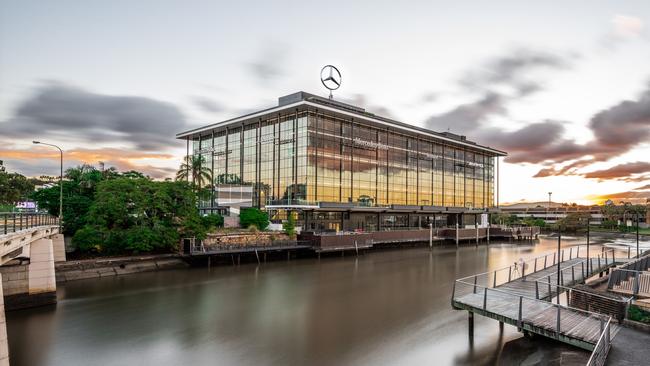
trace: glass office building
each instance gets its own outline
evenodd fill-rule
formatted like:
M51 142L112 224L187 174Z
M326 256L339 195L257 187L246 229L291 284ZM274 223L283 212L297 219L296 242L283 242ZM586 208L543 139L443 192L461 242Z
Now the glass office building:
M435 132L377 116L358 107L303 92L281 97L277 107L178 134L177 138L187 140L187 155L202 156L203 165L211 172L212 182L200 203L201 211L235 215L240 208L253 206L267 210L273 222L281 222L289 212L296 215L301 226L308 230L375 230L410 227L423 227L432 223L443 226L462 219L461 224L475 223L480 214L493 211L495 206L495 187L498 159L504 152L477 144L455 134Z

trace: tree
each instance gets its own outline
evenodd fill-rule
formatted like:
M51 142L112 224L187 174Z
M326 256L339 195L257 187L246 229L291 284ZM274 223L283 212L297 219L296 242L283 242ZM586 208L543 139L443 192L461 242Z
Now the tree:
M201 223L207 230L209 232L217 228L219 228L223 227L224 223L224 217L219 214L208 214L210 215L202 216L201 219Z
M517 224L521 221L520 220L517 216L505 213L499 213L490 216L490 220L492 224L503 225L510 225Z
M196 207L195 196L190 185L185 182L157 182L144 178L121 177L103 181L98 185L95 199L90 208L84 227L76 232L73 238L73 244L82 251L95 251L107 254L116 254L150 252L167 252L176 248L181 236L204 237L207 229L203 226Z
M96 190L98 185L104 178L101 172L90 165L86 164L67 169L65 173L66 180L63 181L63 234L71 236L73 235L86 224L87 214L93 202ZM59 216L59 196L60 192L58 184L57 186L42 189L33 193L30 197L37 202L39 208L47 210L52 215Z
M247 228L252 225L261 230L265 230L269 224L268 214L265 212L257 208L245 208L240 211L240 227Z
M295 232L296 220L295 220L293 212L288 212L288 216L287 219L288 220L283 223L283 229L286 234L291 238L295 237Z
M8 173L4 171L0 171L0 204L9 205L13 206L17 202L27 199L34 190L34 184L31 180L20 174L16 173Z
M190 156L186 156L184 161L181 165L176 175L176 180L189 180L195 186L202 187L210 183L212 174L211 170L204 165L206 161L204 157L200 155L194 155Z
M558 220L555 225L562 230L567 231L577 231L586 228L587 223L591 216L590 212L573 212L568 214L563 218Z

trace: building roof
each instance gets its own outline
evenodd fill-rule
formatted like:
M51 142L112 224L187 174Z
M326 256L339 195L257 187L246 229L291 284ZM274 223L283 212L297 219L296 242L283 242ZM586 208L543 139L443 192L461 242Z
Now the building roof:
M301 91L278 98L278 106L254 112L238 117L186 131L177 134L175 138L182 139L196 137L207 131L232 125L265 118L282 111L301 107L317 109L336 113L345 117L351 117L375 124L383 125L397 131L418 134L451 143L489 152L496 156L507 156L506 152L486 146L480 145L466 139L466 137L448 132L438 132L394 120L368 112L363 108Z

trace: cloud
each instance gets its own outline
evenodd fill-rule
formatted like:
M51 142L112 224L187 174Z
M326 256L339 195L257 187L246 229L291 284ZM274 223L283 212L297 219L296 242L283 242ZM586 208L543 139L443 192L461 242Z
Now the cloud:
M192 102L200 109L205 112L210 113L217 113L223 111L224 107L218 102L206 97L196 96L192 98Z
M612 20L613 29L615 34L622 37L636 37L640 36L644 28L644 23L640 18L632 16L622 15L615 15Z
M439 97L438 93L432 92L428 92L430 93L426 93L421 96L418 104L424 103L426 104L435 102Z
M177 160L174 155L162 153L144 152L111 148L102 148L100 149L73 149L64 151L64 169L85 163L93 165L97 165L100 161L104 162L106 167L113 166L122 171L137 170L154 178L163 178L172 176L176 170L172 168L155 166L145 162L152 159L161 160ZM0 154L6 162L9 169L28 176L53 175L59 175L59 152L55 150L41 147L34 147L28 150L20 149L4 148L0 149Z
M598 113L591 119L589 126L593 132L596 139L595 143L602 147L604 153L608 155L617 154L628 151L632 147L642 142L647 142L650 138L650 84L647 90L642 93L638 100L634 101L624 101L616 105Z
M613 167L606 169L589 172L582 174L583 177L591 179L597 179L601 180L612 179L628 178L633 175L646 173L650 173L650 163L638 161L639 162L633 162L622 164L617 165Z
M513 49L509 54L489 60L479 70L471 70L461 77L459 81L460 85L471 91L491 89L501 86L506 86L520 96L524 96L538 91L542 89L541 83L530 76L545 70L559 70L571 68L571 59L579 56L577 54L567 55L562 55L524 48Z
M641 186L634 189L634 191L650 191L650 184L646 184L648 185Z
M509 104L536 93L543 89L542 83L534 78L539 72L553 70L564 70L571 67L572 61L578 55L562 55L523 48L517 48L505 55L491 59L484 63L482 67L468 71L458 79L459 86L465 91L480 94L478 98L471 102L461 104L441 114L430 117L425 121L425 125L433 130L443 131L448 129L455 133L467 134L473 137L486 133L491 135L493 131L486 131L482 124L494 116L507 116Z
M594 138L583 145L578 145L574 141L566 140L558 145L564 147L569 154L559 154L553 160L547 152L540 155L549 159L556 163L552 168L544 168L537 173L536 177L564 175L577 175L576 170L597 162L603 162L626 153L639 145L650 141L650 86L642 93L637 100L629 100L621 102L597 113L590 119L588 126L594 134ZM640 181L641 177L626 176L608 178L602 177L598 179L617 179L631 181ZM571 164L561 167L557 165L572 159L579 159Z
M587 124L594 136L592 140L580 145L573 139L564 137L566 130L564 121L550 120L534 122L510 131L489 126L494 117L508 117L510 105L543 89L541 84L534 76L540 71L560 71L570 68L575 55L559 55L520 49L502 57L491 60L478 70L471 70L459 79L459 85L466 91L480 91L480 96L473 101L455 106L443 113L429 117L425 122L426 127L440 131L450 130L455 133L467 135L470 139L485 143L509 153L504 161L512 163L527 163L544 165L534 177L545 177L563 175L580 175L579 170L597 162L603 162L626 153L638 145L650 140L650 86L635 100L624 101L594 114ZM644 176L631 176L607 178L641 182Z
M289 51L289 47L287 45L280 43L273 43L266 46L259 54L256 59L247 65L249 70L259 84L266 86L273 80L286 73L284 66L287 61Z
M510 104L543 90L543 85L537 78L540 72L566 70L572 66L572 60L579 56L574 54L563 55L526 49L517 49L505 55L488 61L479 70L470 70L459 79L459 85L466 91L479 92L481 96L471 102L458 105L445 112L428 118L424 124L429 128L440 131L450 130L451 132L468 135L471 139L487 143L494 147L507 151L510 155L504 160L514 163L538 163L578 157L583 155L584 149L570 140L562 138L565 132L564 122L549 120L533 123L512 131L486 126L490 119L497 116L507 117Z
M143 151L157 151L170 149L175 142L174 135L186 127L185 118L178 108L172 104L144 97L107 95L95 93L79 88L58 83L50 83L38 87L30 97L18 106L13 117L0 124L3 138L38 139L47 137L49 140L91 143L125 143L136 149Z
M611 20L611 28L607 34L602 37L600 43L605 49L613 50L620 45L631 40L643 38L645 25L643 21L640 18L632 16L619 14L614 16Z
M603 202L607 200L611 200L615 202L619 202L621 201L634 203L639 204L650 202L650 191L638 191L632 190L628 191L606 194L602 195L589 196L588 199L599 202Z
M429 118L424 122L428 128L438 131L445 131L449 130L453 132L467 134L479 127L480 123L488 117L495 115L505 115L507 112L505 104L506 104L505 98L500 94L493 92L487 92L484 96L473 102L462 104L444 113Z
M393 118L393 115L389 109L383 106L375 105L369 102L367 96L358 93L349 98L338 98L341 102L366 109L368 112L373 113L380 116L388 118Z

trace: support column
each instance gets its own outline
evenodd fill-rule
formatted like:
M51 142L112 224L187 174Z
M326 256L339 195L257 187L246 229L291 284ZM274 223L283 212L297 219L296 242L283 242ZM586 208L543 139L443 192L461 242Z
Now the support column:
M474 313L468 311L468 333L470 340L473 340L474 334Z
M56 234L51 237L53 244L53 252L54 260L55 262L59 262L66 261L66 255L64 239L64 235L62 234Z
M35 306L56 303L56 285L54 261L53 241L50 239L40 239L30 244L30 263L28 267L28 293L30 297L31 306Z
M0 273L0 366L9 366L9 358L8 341L6 327L5 309L4 302L4 298L2 285L2 276Z
M459 228L458 215L456 215L455 236L456 247L458 248L459 244Z

